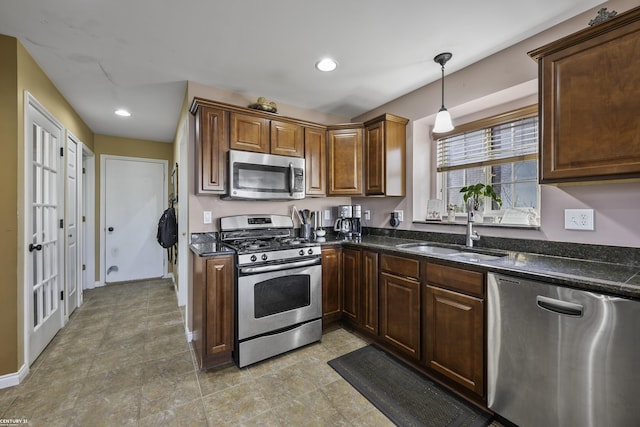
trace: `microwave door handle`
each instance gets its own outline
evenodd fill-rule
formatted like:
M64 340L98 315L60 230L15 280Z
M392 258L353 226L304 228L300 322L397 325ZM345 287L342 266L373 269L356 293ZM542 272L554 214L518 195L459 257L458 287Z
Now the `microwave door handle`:
M289 162L289 192L290 196L293 196L295 182L294 169L293 163Z

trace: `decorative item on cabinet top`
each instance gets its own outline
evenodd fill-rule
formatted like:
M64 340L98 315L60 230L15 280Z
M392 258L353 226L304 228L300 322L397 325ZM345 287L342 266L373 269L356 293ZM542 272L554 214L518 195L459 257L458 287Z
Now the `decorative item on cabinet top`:
M263 97L258 97L257 102L249 105L248 108L265 111L268 112L273 113L277 113L277 107L276 103L272 101L268 101L267 99Z

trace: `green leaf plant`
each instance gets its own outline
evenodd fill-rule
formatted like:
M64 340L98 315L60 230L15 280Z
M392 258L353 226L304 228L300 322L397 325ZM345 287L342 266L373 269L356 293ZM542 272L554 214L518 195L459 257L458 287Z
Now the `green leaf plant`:
M497 194L494 189L491 185L486 185L481 183L477 183L477 184L466 186L460 189L460 192L463 193L463 197L465 205L469 199L473 199L473 207L476 211L479 209L480 199L485 197L489 197L499 205L502 205L502 200Z

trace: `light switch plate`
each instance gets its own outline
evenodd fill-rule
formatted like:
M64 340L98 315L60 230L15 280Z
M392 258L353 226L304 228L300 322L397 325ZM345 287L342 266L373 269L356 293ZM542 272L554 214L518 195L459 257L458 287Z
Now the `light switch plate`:
M204 211L203 214L203 220L204 224L211 224L212 222L212 212L210 211Z
M324 210L324 220L331 220L331 210L327 209L329 210Z
M371 220L371 211L369 210L365 210L364 213L364 220L368 221Z
M403 217L403 210L394 210L393 212L397 214L397 217L400 222L403 222L404 218Z
M565 229L570 230L581 230L594 231L594 209L565 209Z

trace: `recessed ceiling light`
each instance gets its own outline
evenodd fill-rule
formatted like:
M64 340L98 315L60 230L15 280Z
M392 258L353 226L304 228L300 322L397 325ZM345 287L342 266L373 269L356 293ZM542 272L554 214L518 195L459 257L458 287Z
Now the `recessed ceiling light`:
M116 109L114 113L119 116L124 117L130 117L131 115L131 113L125 109Z
M337 67L337 62L334 60L330 58L324 58L322 59L316 63L316 67L318 70L326 72L335 70Z

